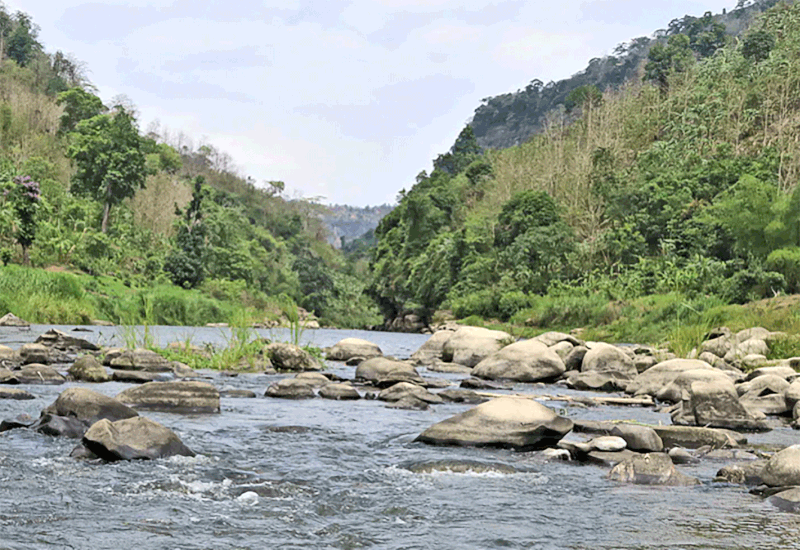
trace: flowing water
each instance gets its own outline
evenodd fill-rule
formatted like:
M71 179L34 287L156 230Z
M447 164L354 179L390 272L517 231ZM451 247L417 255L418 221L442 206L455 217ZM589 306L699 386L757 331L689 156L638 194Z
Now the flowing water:
M800 515L784 513L741 487L711 483L714 473L727 462L703 462L680 470L703 481L698 487L664 488L622 485L606 480L607 468L563 462L545 462L539 453L518 453L504 450L433 447L412 442L429 425L469 408L465 405L438 405L427 411L394 411L378 401L339 402L320 399L295 401L259 397L255 399L223 398L220 415L188 416L154 413L144 414L176 431L198 457L104 464L68 458L76 442L21 430L0 433L0 549L76 548L207 549L510 549L800 549ZM426 336L348 331L307 331L303 337L321 347L351 336L366 338L380 345L384 353L406 358L424 342ZM558 402L549 405L574 418L638 420L669 423L669 417L644 408L573 408ZM23 412L36 417L66 386L26 386L37 398L32 401L0 401L0 418L12 418ZM230 337L226 330L158 327L153 332L163 346L174 340L222 344ZM234 377L208 372L209 381L218 386L253 390L260 396L276 376L250 374ZM0 343L17 347L50 327L36 326L30 332L0 328ZM93 327L77 335L109 345L117 341L116 329ZM800 434L784 427L758 438L787 445L800 442ZM565 388L517 385L514 392L565 393ZM112 397L128 386L119 383L89 386ZM351 379L355 368L331 363L331 371ZM280 330L262 333L280 340L288 335ZM460 376L425 373L421 374L456 381ZM455 461L463 467L445 467Z

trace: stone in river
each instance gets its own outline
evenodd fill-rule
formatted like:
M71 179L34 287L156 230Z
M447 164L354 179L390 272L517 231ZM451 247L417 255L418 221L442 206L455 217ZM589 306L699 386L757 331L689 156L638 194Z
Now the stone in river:
M195 455L180 439L175 433L162 425L143 417L136 417L115 422L104 419L92 425L84 435L82 441L83 445L96 456L107 461L163 458L177 455L190 457Z
M635 456L620 463L611 470L607 477L611 480L642 485L688 486L700 484L698 479L684 475L676 470L672 461L668 455L663 453L650 453L648 454Z
M206 382L192 381L177 381L175 382L148 382L143 385L127 389L116 396L117 400L134 408L184 414L211 414L220 412L220 400L219 391L212 385Z

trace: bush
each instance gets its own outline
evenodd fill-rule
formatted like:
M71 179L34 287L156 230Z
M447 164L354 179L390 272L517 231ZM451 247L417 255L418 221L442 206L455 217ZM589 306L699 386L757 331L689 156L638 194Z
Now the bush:
M519 311L531 306L531 297L519 290L504 293L500 296L497 309L500 317L503 320L508 320Z
M463 318L475 315L484 318L498 317L498 302L494 289L485 289L479 291L473 292L452 300L452 308L454 313L457 318Z
M785 290L790 293L796 293L800 292L800 247L790 247L776 250L769 254L765 264L766 269L779 273L783 276L786 284Z

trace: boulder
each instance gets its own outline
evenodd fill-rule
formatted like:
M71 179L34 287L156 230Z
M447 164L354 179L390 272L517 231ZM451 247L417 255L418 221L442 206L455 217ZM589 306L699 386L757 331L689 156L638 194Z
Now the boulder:
M408 382L420 385L426 384L414 367L408 363L393 360L381 357L375 357L362 363L356 368L355 375L356 379L370 383L378 387L387 387L399 382Z
M700 351L701 356L705 353L709 353L718 358L723 358L733 348L734 344L730 336L719 336L719 337L708 340L701 344ZM713 364L710 360L708 362Z
M773 375L781 377L787 380L787 381L792 380L798 376L798 372L794 370L791 366L778 366L760 367L748 373L745 380L748 382L765 375Z
M84 422L87 428L99 420L104 419L115 421L139 416L137 412L116 399L112 398L100 393L81 387L72 387L64 390L53 403L43 410L43 413L66 417L72 417Z
M423 432L416 440L426 443L440 445L477 446L488 446L529 450L541 449L555 446L573 427L572 421L558 415L552 410L533 400L501 397L482 404L460 414L435 424Z
M679 486L690 486L699 484L699 480L685 475L677 471L672 461L668 455L663 453L650 453L645 455L635 456L616 465L608 474L608 478L615 481L644 485Z
M152 372L171 372L173 369L172 362L151 350L138 348L133 350L125 350L110 361L110 365L113 369L124 370Z
M724 357L725 361L732 363L749 355L757 355L766 356L769 352L768 346L764 340L754 338L739 343L728 351Z
M800 377L791 383L784 391L784 398L786 403L788 407L794 408L797 403L800 402Z
M448 339L453 335L453 331L447 330L441 330L436 332L415 352L411 355L411 361L418 365L429 365L441 360L444 346Z
M167 381L168 379L166 373L140 371L122 370L113 370L111 377L113 381L140 384L157 381Z
M600 343L592 345L584 357L581 368L581 372L592 372L612 376L620 379L627 380L635 378L638 373L632 359L624 351L617 347L607 344Z
M628 449L639 452L661 452L664 447L662 440L655 431L650 427L633 424L617 424L611 432L611 435L618 436L625 440Z
M800 486L800 445L793 445L782 450L772 456L768 461L761 474L763 483L771 487L796 486Z
M444 345L442 359L446 362L451 362L473 367L487 357L503 348L505 344L514 340L509 333L476 327L462 327L453 333Z
M30 323L16 316L12 313L8 313L0 318L0 327L29 327Z
M636 367L637 373L641 373L656 365L658 361L654 356L646 355L637 355L634 359L634 366Z
M28 343L22 345L18 352L23 365L30 364L46 364L51 362L51 356L49 348L41 344Z
M424 388L417 385L405 382L401 382L381 391L378 396L379 400L391 402L397 402L404 398L409 396L421 401L432 404L441 404L445 401L439 396L429 392Z
M565 366L568 371L573 370L580 372L583 361L588 350L589 349L582 345L573 347L573 348L564 360Z
M795 513L800 513L800 488L794 488L782 491L768 498L768 502L784 512Z
M5 361L15 362L19 362L19 357L17 353L11 348L7 346L0 344L0 361L7 362Z
M564 333L551 331L539 335L532 339L543 343L545 346L550 347L562 342L566 342L573 346L581 346L585 343L571 335Z
M352 385L345 383L333 383L323 386L319 391L319 396L326 399L337 400L356 400L361 399L361 395L359 393Z
M353 357L359 357L368 358L379 357L383 355L382 351L376 344L362 339L352 338L347 338L340 341L327 351L326 356L327 360L340 361L346 361Z
M680 425L698 426L758 431L766 431L770 429L766 423L763 415L752 414L740 401L733 384L729 379L725 378L709 382L693 382L684 397L679 407L672 415L673 423Z
M289 378L280 380L270 385L267 389L265 395L269 397L289 399L307 399L316 397L315 390L319 385L317 381L311 379L293 378Z
M419 399L411 395L407 395L397 401L391 402L386 406L387 408L405 410L427 410L429 407L429 403Z
M593 439L588 443L591 451L612 452L619 452L627 448L627 443L625 439L617 436L601 436Z
M791 412L792 408L785 399L785 395L790 385L783 377L767 374L740 385L737 389L741 396L741 401L748 409L771 415L783 415Z
M671 382L660 390L656 392L655 397L656 399L673 403L678 403L682 401L684 393L690 390L693 383L700 382L723 385L726 387L730 386L736 394L730 379L722 370L711 368L700 368L679 372Z
M547 348L554 352L563 360L568 357L574 346L568 342L563 341L548 347L550 348Z
M654 396L660 391L672 383L678 375L685 371L701 369L712 369L711 365L699 360L679 359L671 359L657 364L634 378L626 387L626 392L635 396L648 395ZM675 401L679 401L682 397L679 395Z
M436 394L446 402L456 403L479 404L488 401L488 398L484 397L473 391L464 389L447 389Z
M476 377L492 380L502 379L523 382L535 382L543 380L550 380L558 377L565 372L566 368L560 356L544 344L536 340L526 340L509 345L483 359L473 368L472 375Z
M322 365L309 353L305 350L295 345L287 343L272 343L265 348L265 352L269 356L274 367L279 370L290 371L318 371L322 369Z
M64 332L55 329L51 329L38 337L35 343L64 351L100 351L99 346L82 338L78 338Z
M664 448L680 447L692 449L696 449L705 446L709 446L716 448L734 447L738 446L738 442L728 431L719 429L702 427L682 426L651 426L662 440Z
M577 372L567 377L567 386L573 389L584 391L611 392L624 391L625 387L625 382L611 375L594 372Z
M86 355L78 358L68 370L69 375L75 380L98 383L110 381L111 377L103 366L98 362L96 358L90 355Z
M178 381L174 382L149 382L139 386L127 389L116 396L117 400L136 409L151 410L183 414L211 414L220 412L220 400L219 391L212 385L206 382L192 381Z
M0 399L7 400L31 400L36 398L35 396L24 390L19 389L15 388L0 388Z
M750 485L754 486L763 484L761 477L761 473L767 461L757 461L744 464L737 464L723 467L717 473L714 479L715 482L723 482L742 485Z
M114 422L104 419L94 423L83 436L82 443L91 453L104 460L108 461L163 458L177 455L184 456L196 456L193 452L183 444L175 433L162 425L143 417L135 417Z
M40 364L29 364L17 371L13 371L13 378L17 381L13 382L2 382L5 383L13 383L37 385L59 385L66 382L66 378L51 367Z

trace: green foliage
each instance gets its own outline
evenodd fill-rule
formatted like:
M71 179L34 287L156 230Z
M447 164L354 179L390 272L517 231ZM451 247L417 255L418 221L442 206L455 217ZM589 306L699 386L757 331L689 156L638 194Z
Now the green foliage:
M669 90L669 79L672 74L686 71L694 60L689 36L678 34L669 37L666 45L656 43L649 51L644 78L656 84L664 96Z
M13 179L13 186L10 193L10 200L17 217L17 227L14 233L14 237L23 250L23 257L25 265L30 264L28 250L35 238L38 223L37 212L41 201L39 184L27 176L19 176Z
M587 110L599 106L602 102L602 93L596 85L582 85L571 91L566 97L565 106L568 112L577 107Z
M776 42L775 37L764 29L756 29L745 36L742 42L742 55L747 59L757 63L766 60L774 47Z
M775 250L770 253L765 263L765 268L770 271L776 272L782 275L786 283L786 291L792 293L800 293L800 247L792 247Z
M204 276L205 232L203 224L202 203L207 191L204 187L205 179L199 175L195 180L191 203L184 209L179 209L176 204L176 215L179 221L175 247L165 259L164 264L164 270L168 272L174 284L187 288L196 288L202 281Z
M60 120L59 132L63 134L74 131L81 121L90 119L103 113L106 109L99 97L81 88L77 87L58 94L57 104L62 106L64 110Z
M527 190L514 195L508 202L503 205L499 215L498 224L495 240L496 244L501 247L507 247L519 237L525 234L530 230L554 225L560 221L556 204L550 195L542 191Z

